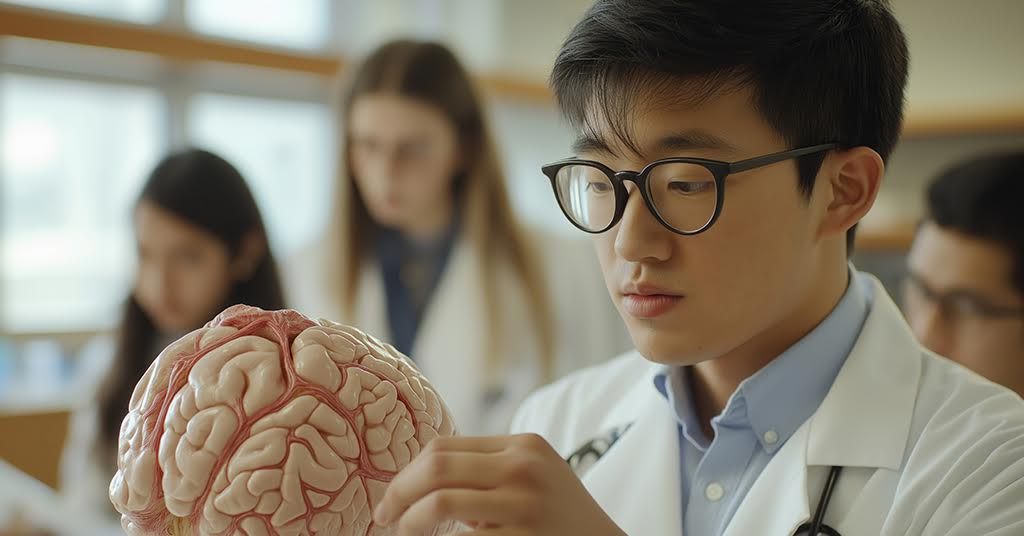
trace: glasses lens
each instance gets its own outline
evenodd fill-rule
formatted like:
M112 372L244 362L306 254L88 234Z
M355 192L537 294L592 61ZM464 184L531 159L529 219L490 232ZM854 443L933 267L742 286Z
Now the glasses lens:
M587 165L574 164L561 167L556 176L556 187L558 200L565 214L577 225L587 231L596 232L603 230L609 226L615 214L616 198L614 185L608 177L601 169Z
M660 217L671 227L680 232L696 232L706 227L714 216L718 200L717 184L711 171L703 166L695 164L670 162L657 165L650 170L649 181L650 196L655 209Z

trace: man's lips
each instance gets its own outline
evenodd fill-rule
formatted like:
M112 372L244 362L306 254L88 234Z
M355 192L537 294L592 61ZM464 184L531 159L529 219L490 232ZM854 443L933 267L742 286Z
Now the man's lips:
M622 292L623 297L622 304L626 313L636 318L647 319L652 319L666 314L685 298L682 294L649 284L631 283L623 287Z

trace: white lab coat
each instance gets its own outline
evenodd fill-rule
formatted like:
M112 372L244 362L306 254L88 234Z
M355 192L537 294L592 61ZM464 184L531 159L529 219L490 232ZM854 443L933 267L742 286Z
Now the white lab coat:
M460 433L470 435L505 432L516 408L529 393L544 383L539 365L539 342L520 281L506 265L499 273L498 286L505 333L504 344L499 348L501 361L510 364L500 373L501 388L490 387L485 376L486 328L486 308L480 280L480 260L468 239L456 242L442 278L429 303L411 351L417 365L436 388L453 413ZM526 233L528 244L539 252L555 321L555 378L610 359L631 347L629 336L609 297L592 247L588 242L531 230ZM286 277L290 306L309 316L320 317L351 324L386 341L390 338L384 286L377 261L365 262L359 285L354 318L344 318L338 298L317 291L332 274L316 273L326 265L320 253L308 252L287 264Z
M116 340L112 335L104 334L95 337L84 345L76 357L79 371L69 394L71 415L68 434L63 450L60 468L60 491L53 496L60 502L55 508L61 516L72 519L73 523L58 524L53 530L59 535L88 536L104 536L125 533L120 525L120 518L108 497L108 487L115 471L111 466L115 452L102 451L108 447L101 441L99 400L101 389L115 367ZM160 335L150 350L150 357L154 358L168 345L183 334ZM51 521L43 521L47 527Z
M896 307L878 282L873 280L875 300L859 338L823 403L775 455L748 493L723 535L728 536L789 536L813 514L831 465L844 466L825 520L843 536L903 536L907 535L1024 536L1024 403L1016 394L922 348L914 339ZM651 383L658 366L633 353L565 379L530 396L516 416L512 431L540 433L565 457L592 440L620 431L622 436L582 473L582 481L603 509L631 536L681 536L678 432L669 405ZM601 449L608 443L599 439L595 444Z

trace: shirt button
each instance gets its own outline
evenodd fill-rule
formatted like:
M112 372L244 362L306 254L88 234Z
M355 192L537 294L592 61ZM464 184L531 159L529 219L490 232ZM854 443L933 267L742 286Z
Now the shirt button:
M724 495L724 488L720 484L716 482L708 485L705 490L705 495L708 500L712 502L716 502L720 500Z
M763 436L764 443L771 445L776 443L779 439L778 434L772 430L766 431Z

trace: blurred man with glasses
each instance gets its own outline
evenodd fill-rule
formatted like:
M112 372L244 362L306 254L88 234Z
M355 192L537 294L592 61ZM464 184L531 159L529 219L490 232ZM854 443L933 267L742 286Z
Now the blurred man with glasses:
M929 187L927 195L927 219L920 227L908 259L908 275L904 285L904 309L915 335L931 350L954 360L990 379L1024 395L1024 209L1024 150L980 157L958 164L942 173Z

